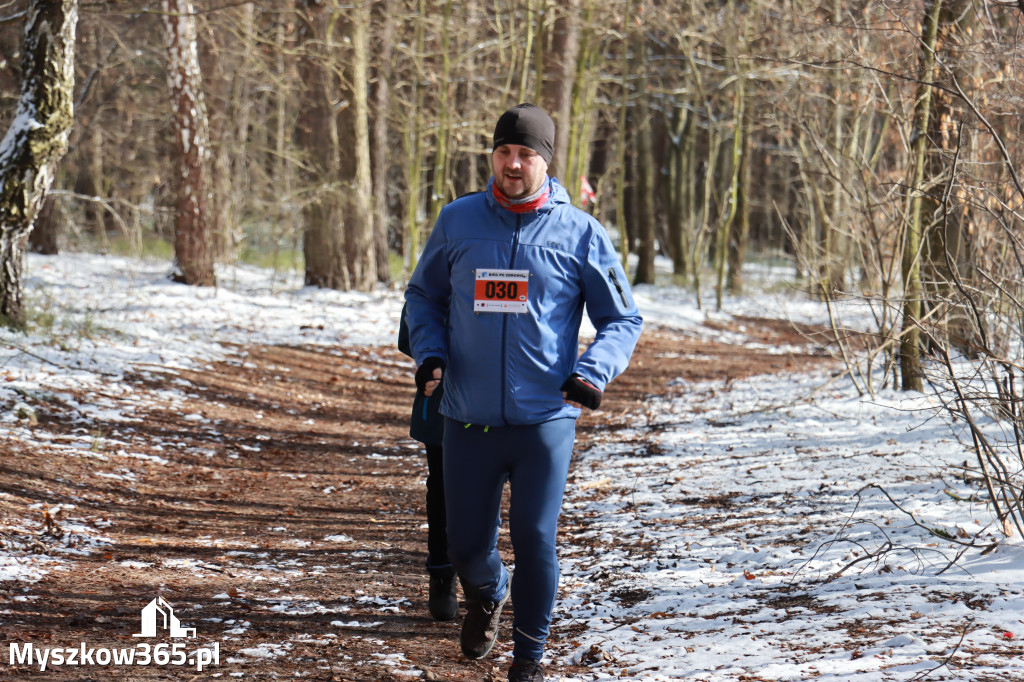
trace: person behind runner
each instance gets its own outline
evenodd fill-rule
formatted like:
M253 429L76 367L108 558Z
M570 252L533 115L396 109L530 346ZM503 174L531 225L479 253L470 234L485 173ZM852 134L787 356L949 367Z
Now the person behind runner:
M485 191L453 200L439 215L406 291L407 316L418 390L428 397L444 385L440 412L446 417L443 442L449 556L460 577L467 605L460 638L462 653L473 660L485 657L495 645L502 609L511 591L513 658L507 679L513 682L543 681L541 661L551 622L559 574L556 549L556 531L575 435L575 422L583 408L598 409L606 385L626 368L641 331L642 321L617 256L604 228L590 215L572 206L565 188L547 174L556 132L551 117L532 104L520 104L502 114L495 127L491 159L493 174ZM510 486L509 527L514 556L514 575L511 580L497 549L502 493L506 480ZM597 333L592 343L579 355L579 333L584 307Z
M443 394L443 388L439 387L428 397L418 390L414 398L410 424L410 437L424 444L428 470L426 485L427 547L428 551L426 565L429 578L428 610L434 619L440 621L450 621L456 617L458 610L456 573L448 558L447 545L442 442L444 419L438 410ZM401 352L411 357L406 319L406 307L402 309L397 347Z

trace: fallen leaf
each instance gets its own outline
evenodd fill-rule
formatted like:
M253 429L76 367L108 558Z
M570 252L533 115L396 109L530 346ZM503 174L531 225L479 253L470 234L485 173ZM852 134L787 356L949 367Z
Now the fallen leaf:
M612 481L610 478L601 478L603 479L582 483L577 487L581 490L594 489L599 488L603 488L611 485Z

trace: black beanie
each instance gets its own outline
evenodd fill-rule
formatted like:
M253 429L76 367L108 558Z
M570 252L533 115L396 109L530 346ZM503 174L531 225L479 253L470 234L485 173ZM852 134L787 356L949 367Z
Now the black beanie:
M528 147L538 153L549 164L554 152L555 126L553 120L542 110L533 104L523 103L508 110L499 118L494 131L492 151L501 145L514 144Z

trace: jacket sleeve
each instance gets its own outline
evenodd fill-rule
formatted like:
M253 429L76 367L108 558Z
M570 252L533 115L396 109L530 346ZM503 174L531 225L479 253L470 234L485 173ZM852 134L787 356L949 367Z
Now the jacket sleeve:
M600 225L595 227L583 273L583 291L588 315L597 332L594 340L577 361L576 372L593 383L599 389L603 391L606 385L626 369L642 329L642 318L632 296L627 278L611 243Z
M408 327L410 354L419 366L427 357L438 357L448 362L448 347L445 327L451 293L450 266L447 255L447 243L444 227L444 210L432 231L405 293L406 305L405 321Z

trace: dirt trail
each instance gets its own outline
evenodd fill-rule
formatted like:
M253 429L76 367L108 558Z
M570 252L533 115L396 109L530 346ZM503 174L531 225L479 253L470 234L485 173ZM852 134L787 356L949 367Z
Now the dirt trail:
M195 372L136 374L133 395L111 397L142 404L143 421L82 424L66 404L41 410L37 431L48 445L31 447L8 436L0 442L0 514L5 519L39 519L35 528L1 525L3 543L28 558L44 550L61 560L38 583L0 582L0 621L6 642L34 643L35 647L125 648L140 645L140 610L159 595L172 605L183 625L197 629L197 638L184 640L186 651L219 644L219 663L198 674L194 666L53 667L41 675L37 665L0 666L9 679L208 679L239 674L248 679L394 680L395 669L437 680L503 680L506 662L494 660L511 648L507 635L489 660L469 663L458 655L458 623L434 623L426 613L424 494L425 462L419 446L407 438L407 418L411 400L411 362L391 349L351 348L238 347L232 358ZM760 372L793 371L828 360L785 322L745 319L718 325L717 331L744 335L753 345L732 345L660 330L646 330L629 371L609 388L603 411L580 420L579 447L628 423L651 395L670 392L672 379L737 378ZM99 530L106 542L79 553L96 533L77 529L78 524ZM41 509L67 505L48 523ZM549 676L577 669L550 663ZM804 348L779 354L778 347Z

